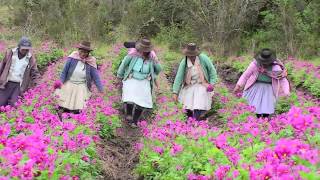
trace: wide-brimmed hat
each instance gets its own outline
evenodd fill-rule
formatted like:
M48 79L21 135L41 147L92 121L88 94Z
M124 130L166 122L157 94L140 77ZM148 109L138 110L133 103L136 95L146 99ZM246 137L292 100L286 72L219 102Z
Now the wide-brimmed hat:
M184 55L189 56L198 56L200 54L200 50L195 43L188 43L185 48L184 48L182 52L183 52Z
M272 50L268 48L265 48L263 49L256 54L255 58L258 63L264 65L269 65L273 63L273 62L277 60L276 53Z
M91 48L91 43L87 41L83 41L77 45L76 44L76 48L85 50L90 51L94 50Z
M151 52L153 48L153 45L152 45L150 40L145 38L140 40L136 43L136 45L135 46L138 51L143 52Z
M27 37L23 36L20 40L18 44L19 49L25 49L29 50L32 49L32 45L31 40Z

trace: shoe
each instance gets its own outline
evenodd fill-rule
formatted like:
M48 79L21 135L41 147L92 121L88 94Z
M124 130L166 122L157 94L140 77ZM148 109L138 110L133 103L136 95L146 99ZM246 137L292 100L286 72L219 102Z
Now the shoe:
M132 116L128 115L126 115L125 118L126 121L131 123L133 120Z
M135 123L130 123L130 127L133 128L138 128L137 124Z

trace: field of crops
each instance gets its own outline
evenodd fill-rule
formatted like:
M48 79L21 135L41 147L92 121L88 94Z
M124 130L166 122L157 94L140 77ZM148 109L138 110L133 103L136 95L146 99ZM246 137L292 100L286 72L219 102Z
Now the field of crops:
M58 78L70 49L46 48L52 44L43 44L36 50L39 68L42 72L41 84L26 92L16 108L1 107L0 122L0 180L15 179L57 179L61 180L92 179L174 179L203 180L216 179L220 180L231 179L273 180L320 179L320 108L319 103L320 91L320 65L312 62L299 60L291 58L285 61L288 68L292 91L290 98L281 99L277 108L277 114L270 119L257 119L253 111L240 96L231 93L234 83L222 76L226 66L237 74L242 74L250 61L250 57L235 57L222 61L212 58L220 71L219 81L216 85L213 106L206 121L197 121L186 118L180 104L173 102L170 79L182 55L163 48L156 49L165 70L160 76L160 85L156 95L156 107L139 124L139 129L133 129L124 122L121 110L119 86L116 85L115 69L126 53L120 44L99 48L93 53L99 60L99 70L106 91L100 96L95 88L86 109L77 115L66 114L60 119L57 113L57 103L53 94L55 82ZM0 45L1 52L5 50L3 41Z

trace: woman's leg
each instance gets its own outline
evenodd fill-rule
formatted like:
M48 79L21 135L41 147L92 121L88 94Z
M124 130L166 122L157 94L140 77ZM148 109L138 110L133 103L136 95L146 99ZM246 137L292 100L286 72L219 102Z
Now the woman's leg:
M80 110L71 110L71 113L76 114L80 114Z
M201 115L206 111L202 110L194 110L194 116L193 116L196 120L200 120Z
M63 107L59 106L58 109L58 111L57 112L60 119L61 121L62 119L62 114L65 113L71 113L71 111Z
M191 117L193 117L193 111L188 109L187 108L186 113L188 119Z
M126 103L124 104L125 108L124 106L125 112L125 117L127 121L132 121L133 117L133 109L134 105L130 103Z
M136 125L140 119L143 112L143 108L135 104L134 103L133 114L132 112L133 116L133 120L132 122Z

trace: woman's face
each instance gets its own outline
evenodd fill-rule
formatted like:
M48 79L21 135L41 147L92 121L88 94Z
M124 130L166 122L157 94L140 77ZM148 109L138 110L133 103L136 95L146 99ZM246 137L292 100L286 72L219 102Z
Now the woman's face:
M145 57L149 57L150 53L151 52L144 52L141 54Z
M188 56L188 60L189 59L193 61L196 59L196 56Z
M77 50L79 51L79 54L80 58L84 59L88 57L89 55L89 51L82 49Z
M271 64L273 63L269 63L267 64L261 64L263 68L267 68L273 65Z
M19 49L20 54L23 56L24 56L30 51L27 49Z

